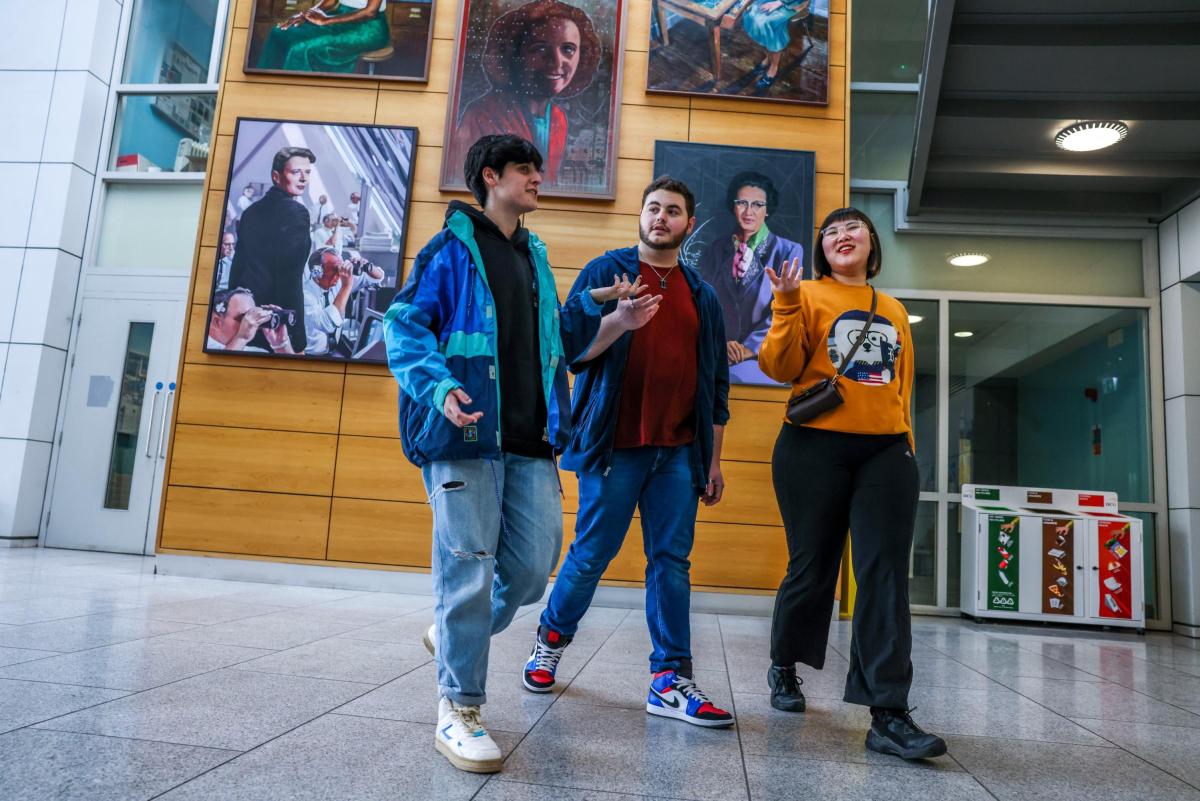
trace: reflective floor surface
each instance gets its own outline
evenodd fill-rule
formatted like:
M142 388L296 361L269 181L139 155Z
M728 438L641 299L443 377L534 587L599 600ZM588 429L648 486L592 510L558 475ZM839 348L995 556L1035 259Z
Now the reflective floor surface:
M593 608L560 665L560 687L551 695L530 694L519 683L540 608L532 607L493 642L484 719L506 755L503 773L490 777L458 772L433 750L436 673L419 637L432 616L430 597L155 576L153 559L81 552L31 549L0 551L0 800L269 799L623 801L638 799L1066 799L1200 799L1200 642L1181 637L990 625L943 618L915 618L913 707L916 721L947 738L950 756L915 765L863 750L868 711L841 702L851 627L834 622L824 671L801 668L810 710L802 716L771 709L766 687L768 619L724 615L693 615L693 645L698 685L739 719L734 730L707 730L644 713L649 643L640 611Z

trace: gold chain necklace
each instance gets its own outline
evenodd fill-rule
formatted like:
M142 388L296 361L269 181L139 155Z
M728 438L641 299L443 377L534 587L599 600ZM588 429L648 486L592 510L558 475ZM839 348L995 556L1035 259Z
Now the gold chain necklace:
M678 265L678 263L667 270L666 273L661 273L651 264L647 263L647 266L649 266L659 279L660 288L665 290L667 287L667 278Z

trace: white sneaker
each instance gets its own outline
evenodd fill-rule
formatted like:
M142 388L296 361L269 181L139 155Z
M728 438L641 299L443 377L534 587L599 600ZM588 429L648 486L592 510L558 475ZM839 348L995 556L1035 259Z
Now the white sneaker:
M432 623L422 636L422 643L432 656L436 656L436 625Z
M502 764L501 750L482 726L480 706L459 706L443 696L439 702L437 728L435 732L435 746L456 768L473 773L492 773L500 771Z

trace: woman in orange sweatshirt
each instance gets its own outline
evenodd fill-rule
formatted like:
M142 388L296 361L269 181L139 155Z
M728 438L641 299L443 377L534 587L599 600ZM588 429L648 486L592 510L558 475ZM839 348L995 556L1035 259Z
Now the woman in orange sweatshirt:
M815 280L802 281L802 265L796 260L766 271L774 290L772 326L760 348L759 366L768 377L792 385L792 395L836 374L857 341L862 339L837 385L845 403L798 425L784 421L772 458L774 484L786 532L790 563L776 598L772 628L770 683L774 708L802 713L806 707L795 665L798 661L820 670L824 663L839 560L849 528L857 593L844 701L871 707L872 724L866 740L867 749L913 759L945 754L945 741L918 728L907 711L912 676L908 568L919 489L909 406L914 374L914 356L907 312L900 302L873 289L867 282L881 272L881 245L870 218L853 207L833 211L823 222L813 251ZM874 296L877 314L864 334Z

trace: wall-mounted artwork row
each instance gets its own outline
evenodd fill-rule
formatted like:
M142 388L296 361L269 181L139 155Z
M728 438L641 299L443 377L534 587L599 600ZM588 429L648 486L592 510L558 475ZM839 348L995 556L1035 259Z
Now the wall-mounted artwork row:
M427 80L434 9L432 0L254 0L244 69L245 73L270 73L290 75L319 75L367 79L423 82Z
M468 149L482 134L513 133L534 142L544 157L542 195L602 199L614 198L625 0L461 0L440 184L443 190L464 190L463 164Z
M386 363L382 320L400 282L417 136L416 128L349 125L244 118L237 121L210 300L205 352L254 354L285 358Z

